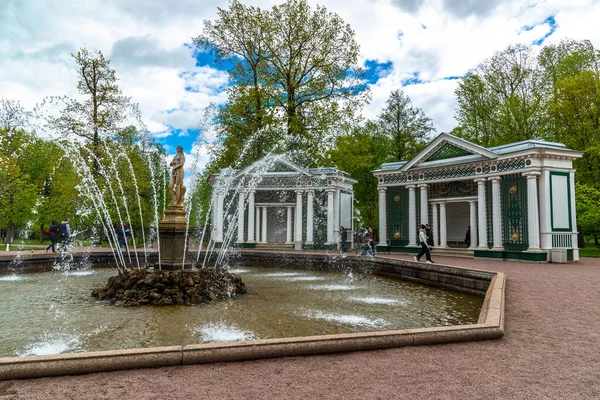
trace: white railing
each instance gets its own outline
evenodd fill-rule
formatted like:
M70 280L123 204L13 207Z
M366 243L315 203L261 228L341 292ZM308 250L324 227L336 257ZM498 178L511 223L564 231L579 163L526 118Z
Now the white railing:
M567 233L561 234L553 233L552 236L552 248L573 248L573 234L571 233Z

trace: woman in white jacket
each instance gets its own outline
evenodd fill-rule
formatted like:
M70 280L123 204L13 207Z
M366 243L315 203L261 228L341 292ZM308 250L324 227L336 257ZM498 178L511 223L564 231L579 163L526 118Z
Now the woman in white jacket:
M431 259L431 254L429 244L428 246L427 241L426 226L422 224L419 233L419 239L422 249L420 253L416 256L412 258L416 261L420 261L420 259L425 253L426 257L426 263L434 263Z

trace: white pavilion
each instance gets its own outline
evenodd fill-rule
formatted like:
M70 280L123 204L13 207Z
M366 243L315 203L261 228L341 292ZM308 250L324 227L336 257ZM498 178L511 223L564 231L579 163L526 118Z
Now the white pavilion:
M380 229L378 250L386 252L418 252L420 248L417 242L419 225L429 222L433 227L435 249L455 248L475 257L561 262L578 259L574 174L573 161L582 156L581 152L571 150L558 143L530 140L489 148L482 147L447 133L442 133L433 140L413 160L383 164L374 174L378 182L379 198L379 221ZM465 240L467 230L470 230L470 242Z
M267 247L303 249L336 248L340 226L348 230L348 239L351 240L353 227L353 186L357 181L344 172L333 168L304 168L293 162L287 154L271 154L241 170L223 169L218 173L210 176L209 181L213 187L212 202L213 239L217 247L229 243L235 246L244 248Z

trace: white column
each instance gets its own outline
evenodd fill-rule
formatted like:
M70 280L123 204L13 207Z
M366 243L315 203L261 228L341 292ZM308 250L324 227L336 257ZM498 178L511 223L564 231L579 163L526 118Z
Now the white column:
M307 190L307 224L306 243L312 245L314 241L313 239L314 229L314 190Z
M246 193L240 191L238 197L238 224L237 243L244 243L244 228L245 206L245 201Z
M538 179L540 221L540 245L541 249L548 250L552 248L552 235L550 225L551 218L550 209L550 174L548 170L544 169L541 174L540 179Z
M446 208L446 204L447 203L443 202L439 204L440 208L440 248L446 248L447 246L447 227Z
M216 242L222 242L223 240L224 227L223 224L224 220L223 216L224 208L224 202L225 194L222 192L217 192L217 209L216 213L217 225Z
M247 241L251 243L255 243L254 232L255 223L254 225L255 216L254 211L255 213L255 192L252 190L249 194L248 203L248 222Z
M477 226L478 230L478 235L477 235L479 243L478 247L481 249L488 249L487 238L487 232L486 191L486 178L476 179L475 181L478 187L477 191L478 195L478 222Z
M218 198L218 192L215 190L212 195L211 202L212 200L212 211L211 209L212 216L211 214L212 228L213 232L211 232L211 240L216 240L217 226L217 220Z
M429 216L428 215L428 185L426 184L421 184L417 186L420 188L420 204L421 208L420 213L421 213L420 217L421 219L420 224L424 224L428 223Z
M387 246L387 217L386 219L387 213L386 201L387 187L380 187L378 191L379 195L378 197L379 211L379 246Z
M291 245L292 241L292 208L291 206L287 206L287 224L286 239L286 243Z
M473 249L477 247L477 240L478 236L477 227L477 200L469 200L470 214L470 249Z
M409 191L409 219L408 223L409 227L409 241L408 246L417 246L416 240L417 236L416 210L415 185L409 185L407 187Z
M492 182L492 215L493 249L496 250L503 250L502 239L502 227L501 208L500 189L500 185L501 177L492 177L488 179Z
M267 207L265 206L266 207L262 207L262 241L265 243L267 243Z
M440 227L438 221L438 212L437 214L438 204L436 203L432 203L433 223L432 221L433 236L433 240L434 246L438 246L439 242L438 240L438 236L440 231Z
M303 191L299 189L296 193L296 201L295 226L295 238L294 236L295 248L297 250L301 250L302 242L302 195Z
M576 216L575 189L575 170L570 170L569 174L570 192L571 217L572 235L573 261L579 261L578 235L577 221Z
M327 189L327 244L331 244L335 243L334 240L334 203L333 205L334 199L334 189Z
M261 207L257 206L255 211L256 211L255 215L256 221L255 226L256 236L256 240L257 242L261 242L261 220L260 222L261 216Z
M355 234L354 225L354 194L352 194L351 199L351 210L350 214L351 218L351 227L352 237L354 237L353 235ZM354 241L353 239L351 247L353 249L355 248Z
M528 240L529 244L528 251L540 251L540 234L538 200L537 183L537 179L541 172L535 171L522 174L527 178L527 204Z
M340 198L340 192L339 188L337 188L334 193L334 231L338 231L340 224L340 214L339 210Z

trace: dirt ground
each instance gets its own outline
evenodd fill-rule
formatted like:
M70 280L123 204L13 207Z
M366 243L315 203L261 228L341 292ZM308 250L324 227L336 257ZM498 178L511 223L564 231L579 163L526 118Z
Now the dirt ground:
M398 348L378 351L272 359L255 361L123 371L75 376L0 382L0 400L51 399L215 399L498 399L600 399L600 315L598 308L600 289L600 259L583 258L578 264L541 264L464 259L439 257L435 262L507 273L505 335L501 340ZM395 257L409 260L410 256L400 255Z

